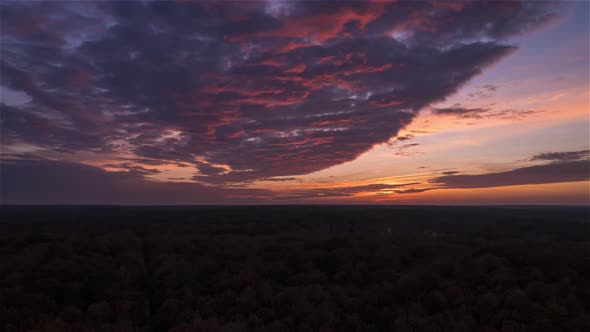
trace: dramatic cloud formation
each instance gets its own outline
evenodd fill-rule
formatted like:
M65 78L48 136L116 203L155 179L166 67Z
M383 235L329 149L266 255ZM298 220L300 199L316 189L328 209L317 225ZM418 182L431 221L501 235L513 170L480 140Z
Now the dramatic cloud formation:
M470 140L449 136L426 137L448 123L463 125L462 119L476 120L470 124L503 119L524 119L539 111L534 98L511 106L494 99L511 89L510 83L491 81L476 83L466 93L454 94L465 84L516 49L517 36L553 22L563 6L552 2L506 1L263 1L1 1L0 6L1 55L0 66L0 136L2 147L0 199L1 203L183 204L303 202L310 199L405 198L436 189L475 188L588 180L588 150L540 153L524 161L543 164L498 173L467 175L459 163L448 165L430 159L430 151L468 144ZM351 160L365 166L373 161L360 155L370 150L390 160L378 162L374 173L355 168ZM425 161L433 171L409 174ZM468 107L475 99L494 98L481 107ZM402 162L419 159L421 163L404 169ZM400 173L376 174L400 166ZM414 121L422 109L431 110L418 120ZM411 123L419 128L405 128Z
M56 2L2 1L1 85L6 96L2 101L2 143L15 156L23 153L62 159L74 154L82 164L91 152L112 161L106 165L129 170L116 181L135 181L128 176L157 173L159 165L173 164L195 168L195 182L220 184L305 174L352 160L378 143L386 142L408 124L422 107L446 98L477 74L515 49L506 39L555 19L555 5L548 2L444 2L320 2L312 1L220 2L160 1ZM32 162L25 170L46 173L56 165L48 162ZM10 186L4 194L17 197L17 188ZM102 177L101 170L92 169L93 176ZM5 174L16 171L7 163Z

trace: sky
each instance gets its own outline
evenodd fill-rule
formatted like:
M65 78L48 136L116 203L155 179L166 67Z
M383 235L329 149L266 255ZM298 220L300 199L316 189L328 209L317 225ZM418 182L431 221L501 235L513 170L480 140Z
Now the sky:
M589 2L511 1L134 1L1 1L0 82L0 202L4 204L428 204L454 205L537 204L590 205L590 163Z

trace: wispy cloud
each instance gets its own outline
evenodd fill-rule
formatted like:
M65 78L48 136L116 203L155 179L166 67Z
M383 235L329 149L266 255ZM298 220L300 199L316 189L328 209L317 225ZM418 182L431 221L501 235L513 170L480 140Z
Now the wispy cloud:
M580 150L578 151L552 152L546 152L533 155L528 159L531 161L549 161L560 162L564 161L585 160L590 160L590 150Z
M467 108L460 105L456 105L452 107L442 108L434 108L433 113L437 115L446 116L452 116L465 119L490 119L494 118L499 119L505 119L516 120L523 119L534 114L542 112L537 110L503 110L499 111L488 108Z
M416 182L410 182L412 183L392 184L383 184L379 183L366 185L323 188L317 188L291 191L284 195L276 198L280 200L304 200L316 198L350 197L360 193L366 193L373 194L393 191L394 189L419 184Z

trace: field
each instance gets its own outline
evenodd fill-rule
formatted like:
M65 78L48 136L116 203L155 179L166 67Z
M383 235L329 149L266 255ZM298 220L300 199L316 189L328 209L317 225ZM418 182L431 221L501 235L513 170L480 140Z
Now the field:
M0 330L9 331L446 331L590 331L590 209L586 207L423 207L334 206L166 207L3 206L0 213Z

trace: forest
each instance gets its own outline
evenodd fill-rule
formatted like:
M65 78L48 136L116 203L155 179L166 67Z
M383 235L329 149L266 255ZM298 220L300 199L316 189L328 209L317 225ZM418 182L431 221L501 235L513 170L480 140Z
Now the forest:
M320 331L324 332L373 331L500 331L590 331L590 207L508 207L362 206L181 206L155 207L89 206L2 206L0 210L0 331L148 331Z

